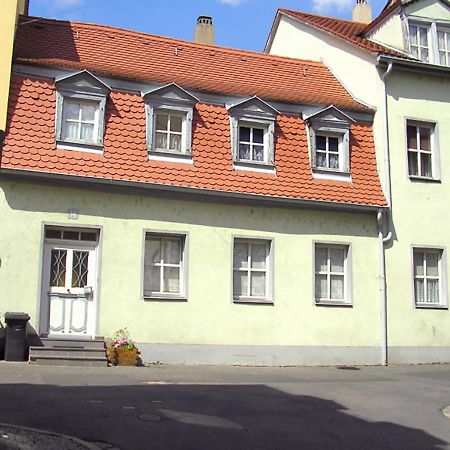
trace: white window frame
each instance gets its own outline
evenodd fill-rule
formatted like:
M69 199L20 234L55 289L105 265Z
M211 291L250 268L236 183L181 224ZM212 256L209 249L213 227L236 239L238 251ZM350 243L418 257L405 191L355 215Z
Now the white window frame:
M411 27L416 27L418 32L418 40L417 45L413 46L417 48L418 54L417 59L423 62L428 63L432 63L434 59L433 46L433 41L432 28L431 23L408 19L408 34L409 50L410 54L414 57L412 49L413 45L412 42L412 38ZM420 43L419 29L425 29L427 37L427 46L422 46ZM422 54L423 50L421 49L426 49L428 52L428 60L422 60Z
M406 171L408 176L411 180L430 181L439 181L441 176L440 169L440 154L439 147L438 124L435 122L406 117L405 120L405 138L406 160ZM430 151L420 150L420 142L418 128L426 128L430 130ZM425 176L421 174L421 160L422 154L431 154L431 170L432 172L431 177ZM408 127L410 126L416 128L416 137L418 148L416 149L410 149L408 139ZM409 160L410 153L417 154L418 174L416 175L410 173Z
M315 132L315 157L314 166L316 170L335 171L340 172L344 172L344 163L345 157L344 146L345 134L341 132L339 133L327 130L325 131L319 131ZM329 138L338 138L338 168L333 168L329 167L329 163L330 153L334 153L329 150ZM317 149L317 136L324 137L326 140L326 147L325 151ZM319 166L317 160L318 162L318 152L325 153L327 164L328 167Z
M450 67L450 47L448 39L446 39L447 34L450 38L450 24L445 25L437 24L436 29L437 37L436 35L437 57L437 64ZM439 48L439 35L440 31L444 33L444 48ZM445 62L443 65L440 59L440 55L441 51L445 53Z
M352 247L350 243L313 241L313 282L312 286L313 290L313 300L316 305L343 306L353 306L352 285ZM330 249L335 249L344 250L344 273L331 272L330 263ZM344 280L344 299L333 299L330 294L331 284L331 275L343 276ZM328 298L316 298L316 277L319 275L327 275L327 286ZM316 252L318 248L327 249L327 271L316 271Z
M412 300L414 308L419 309L448 309L447 273L447 255L446 248L433 246L421 245L411 245L411 258ZM426 300L427 292L427 279L434 279L438 278L439 282L439 302L417 302L416 297L415 282L416 278L415 271L415 264L414 257L416 252L427 253L433 253L438 254L438 277L435 277L426 275L426 261L424 264L424 275L417 277L424 280L424 297Z
M58 148L88 152L99 153L103 153L103 145L105 122L105 111L107 98L110 92L110 88L105 84L93 75L86 71L75 74L56 81L56 113L55 118L56 144ZM89 140L68 138L66 134L66 123L67 111L65 107L69 102L83 104L92 104L96 105L96 110L94 120L94 126L93 139Z
M274 265L274 244L273 239L248 237L244 236L234 236L232 240L231 257L231 287L232 301L235 303L254 303L273 304ZM249 245L256 244L260 245L264 243L267 247L266 264L265 270L259 269L251 268L251 256L249 251L249 267L245 269L234 268L234 249L236 243ZM266 294L264 297L256 296L252 296L250 292L251 288L250 278L251 280L251 272L261 272L264 271L266 275L265 282L265 290ZM247 272L249 278L248 289L248 295L244 296L238 296L234 294L234 275L235 271L242 271Z
M187 233L182 233L162 231L152 230L144 230L143 240L142 273L142 295L145 300L187 300L188 248L188 237ZM173 293L162 291L153 291L145 289L145 268L153 266L153 265L164 268L165 267L179 267L179 287L180 289L178 293ZM181 259L179 264L172 264L166 263L161 259L160 263L154 264L147 260L146 249L146 241L152 240L151 238L163 240L179 240L181 243ZM163 277L163 270L161 270L161 282ZM160 283L161 288L164 284ZM161 258L163 257L161 252Z
M69 97L64 99L63 106L63 114L61 126L61 139L66 142L68 141L88 145L93 144L95 145L98 141L99 126L100 102L98 101L87 100L78 98L71 98ZM89 140L80 138L82 124L88 124L93 125L93 132L92 134L93 138ZM82 120L82 112L83 106L95 106L94 119L92 120ZM67 107L71 104L80 105L78 119L69 119L67 116ZM69 138L67 135L68 122L75 122L78 126L78 133L79 137L73 138Z

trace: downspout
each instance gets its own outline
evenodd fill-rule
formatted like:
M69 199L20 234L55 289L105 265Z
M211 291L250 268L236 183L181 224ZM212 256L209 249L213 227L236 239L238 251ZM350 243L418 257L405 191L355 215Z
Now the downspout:
M5 136L5 131L4 131L0 129L0 172L1 170L2 160L3 148Z
M391 241L392 237L392 231L391 222L392 218L391 209L392 204L391 191L390 157L389 140L388 104L386 80L393 68L393 63L390 62L387 69L381 77L382 85L382 91L384 106L383 110L384 154L384 162L385 182L384 190L387 201L387 211L380 210L377 215L379 251L380 271L380 308L381 312L380 316L381 320L381 363L384 367L388 365L388 333L387 310L386 275L385 245ZM386 223L386 229L387 233L384 237L384 223Z

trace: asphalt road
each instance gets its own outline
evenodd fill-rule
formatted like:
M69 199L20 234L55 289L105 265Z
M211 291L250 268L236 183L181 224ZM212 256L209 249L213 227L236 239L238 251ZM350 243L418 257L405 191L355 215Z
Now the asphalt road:
M31 366L26 364L0 362L0 422L66 434L97 444L102 448L117 448L123 450L175 450L268 449L272 450L347 449L450 449L450 420L441 413L450 403L450 369L449 365L342 368L274 368L158 366L143 368L59 368Z

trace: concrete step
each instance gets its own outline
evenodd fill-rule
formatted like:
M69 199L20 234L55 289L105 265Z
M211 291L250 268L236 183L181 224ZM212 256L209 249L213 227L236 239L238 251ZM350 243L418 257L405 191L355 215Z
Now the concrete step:
M29 350L30 357L50 356L61 357L69 357L73 356L80 357L97 357L101 358L105 357L105 349L87 348L65 347L41 347L31 346Z
M108 362L106 357L78 356L69 356L63 357L47 355L42 355L34 356L30 355L30 359L29 360L30 364L53 366L73 366L96 367L108 367Z
M49 338L41 338L42 346L48 348L69 348L67 347L76 348L82 348L105 349L105 343L103 339L88 340L78 339Z

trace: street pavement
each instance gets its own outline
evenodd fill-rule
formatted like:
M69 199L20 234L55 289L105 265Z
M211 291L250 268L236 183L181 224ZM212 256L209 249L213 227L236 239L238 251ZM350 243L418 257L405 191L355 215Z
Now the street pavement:
M158 365L139 368L115 367L107 368L47 367L16 363L0 362L0 423L33 428L75 437L104 449L137 450L219 450L226 449L241 450L378 449L382 450L425 449L450 449L450 420L442 412L450 403L450 365L370 367L312 368L288 367L284 368L177 366Z

